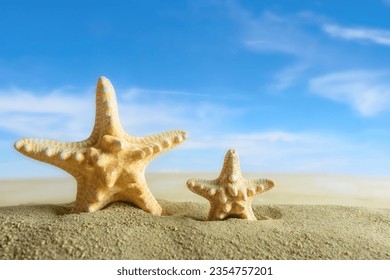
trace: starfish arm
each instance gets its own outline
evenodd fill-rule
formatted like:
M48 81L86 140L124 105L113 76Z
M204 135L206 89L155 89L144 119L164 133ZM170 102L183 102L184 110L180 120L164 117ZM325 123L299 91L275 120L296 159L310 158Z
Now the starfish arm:
M194 178L187 180L187 187L193 192L197 194L206 198L207 199L212 196L216 193L218 189L218 185L216 181L217 180L192 179Z
M96 207L99 201L98 200L97 194L92 191L94 190L92 190L86 186L86 182L82 176L75 176L77 183L77 190L76 199L74 205L72 209L72 213L89 212L93 212L97 210L102 207Z
M146 212L147 212L153 215L160 216L162 212L162 208L149 190L147 190L141 195L136 197L131 200L135 205Z
M63 142L52 140L39 139L31 138L24 138L17 141L14 145L15 149L26 156L40 161L45 162L58 167L68 172L73 175L77 174L77 169L73 168L72 167L79 163L83 162L85 159L84 153L89 145L91 144L91 140L88 139L84 141L78 142Z
M248 196L254 195L255 194L259 194L269 190L273 188L275 185L274 181L273 181L269 179L249 179L247 180L248 184Z
M207 220L210 221L224 220L228 215L227 211L222 210L220 205L214 203L210 203L210 207L208 215Z
M222 169L218 178L219 180L224 181L228 181L232 182L236 181L241 177L242 177L239 158L237 152L233 149L229 149L231 150L228 150L225 156L223 164Z
M97 84L96 89L96 109L95 122L93 130L91 134L90 138L96 139L106 134L115 136L123 134L124 132L120 121L117 103L115 91L111 83L108 79L104 77L100 77Z
M243 211L240 215L242 219L248 219L246 220L256 221L257 219L255 215L251 206L251 204L247 204L249 205L243 205L244 209Z
M138 176L134 176L128 173L128 176L124 182L135 181L134 183L126 183L126 187L118 194L118 200L127 201L132 203L141 209L156 216L160 216L162 212L162 208L161 207L149 189L146 182L144 175Z
M187 135L186 131L176 130L166 132L152 135L145 137L138 137L134 136L126 135L125 139L129 142L138 146L141 150L145 152L145 156L150 157L150 160L162 153L174 148L183 142L187 139Z

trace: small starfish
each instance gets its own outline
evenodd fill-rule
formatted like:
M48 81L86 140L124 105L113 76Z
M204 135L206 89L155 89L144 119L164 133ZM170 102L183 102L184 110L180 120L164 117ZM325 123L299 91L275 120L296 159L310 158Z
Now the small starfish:
M210 208L207 220L222 220L228 218L240 218L250 220L257 220L253 212L251 205L252 201L256 195L266 191L274 187L275 183L271 180L267 179L244 179L240 170L240 164L237 152L231 148L226 154L221 172L218 178L214 180L194 179L187 180L187 186L191 191L204 197L210 201Z
M62 142L50 140L27 138L17 141L14 146L18 151L27 156L43 162L49 163L62 169L74 176L77 182L77 193L75 203L72 212L94 212L115 201L125 201L130 202L147 212L157 215L161 215L162 209L151 193L146 183L144 172L150 161L160 154L180 144L186 139L187 135L185 131L171 131L144 137L129 136L124 130L120 122L114 88L106 77L100 77L97 84L96 93L96 112L94 128L90 136L86 140L78 142Z

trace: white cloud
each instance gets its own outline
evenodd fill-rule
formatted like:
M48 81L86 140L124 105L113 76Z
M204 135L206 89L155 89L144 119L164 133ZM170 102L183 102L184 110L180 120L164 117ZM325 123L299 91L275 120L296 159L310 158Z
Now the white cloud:
M359 112L362 116L372 116L386 110L390 109L390 73L359 70L350 71L333 73L312 79L309 83L310 89L313 93L329 99L347 104Z
M332 24L323 24L323 30L327 33L334 37L340 38L348 40L355 40L360 41L369 42L382 45L390 46L390 30L376 29L361 27L343 27L338 25Z

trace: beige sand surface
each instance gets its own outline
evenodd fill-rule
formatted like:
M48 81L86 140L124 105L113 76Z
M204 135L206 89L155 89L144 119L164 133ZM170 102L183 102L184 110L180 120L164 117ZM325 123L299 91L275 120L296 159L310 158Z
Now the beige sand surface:
M115 203L100 211L90 214L69 214L71 204L64 204L74 200L76 189L74 179L6 180L0 181L0 259L385 259L390 260L390 178L317 174L244 174L248 178L267 177L276 180L277 187L259 196L254 203L254 211L259 221L251 222L236 219L214 222L203 221L207 217L208 205L206 200L186 189L185 182L191 177L210 179L216 178L217 173L198 174L190 173L148 173L147 178L151 191L158 198L164 212L164 217L156 217L126 203ZM8 206L20 204L35 204L20 206Z
M49 205L6 207L0 208L0 259L7 259L390 259L390 209L377 209L358 207L302 205L270 205L254 206L254 212L258 219L265 219L251 222L234 218L223 221L203 221L207 213L207 204L191 202L173 202L159 200L164 210L164 217L156 217L126 203L115 203L100 211L91 214L68 214L71 206Z

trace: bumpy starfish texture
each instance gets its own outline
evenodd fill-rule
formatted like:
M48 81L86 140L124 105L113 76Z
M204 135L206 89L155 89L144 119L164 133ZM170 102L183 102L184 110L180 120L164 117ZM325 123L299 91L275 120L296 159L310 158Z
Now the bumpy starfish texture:
M162 153L182 143L187 137L186 132L177 130L144 137L129 136L124 130L120 122L117 105L115 92L109 80L104 77L100 77L97 84L96 93L96 112L94 128L89 138L79 142L62 142L50 140L27 138L17 141L14 146L21 153L31 158L57 166L72 175L77 180L77 193L75 203L72 212L94 212L115 201L125 201L130 202L149 213L156 215L161 215L162 209L151 193L146 183L144 172L150 161Z
M218 178L214 180L194 179L187 180L187 187L193 192L209 200L210 204L210 208L207 220L223 220L229 218L238 218L250 220L257 220L252 210L251 203L255 196L274 187L275 183L271 180L267 179L246 179L242 176L238 154L235 150L230 149L226 154L221 172Z

